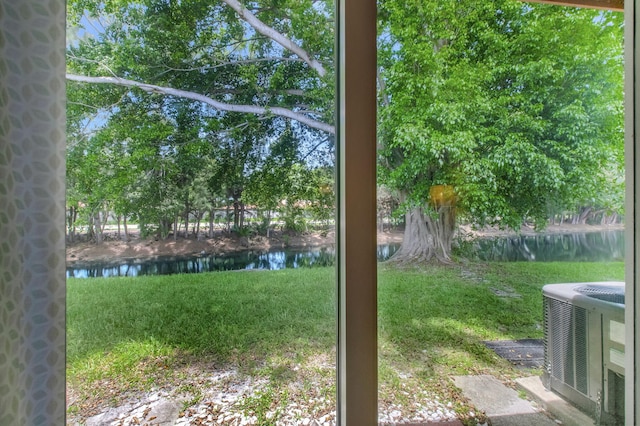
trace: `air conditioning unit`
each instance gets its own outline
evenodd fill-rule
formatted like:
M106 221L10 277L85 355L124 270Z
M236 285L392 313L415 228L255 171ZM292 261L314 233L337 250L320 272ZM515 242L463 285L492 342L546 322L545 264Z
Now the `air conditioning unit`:
M597 424L616 425L624 425L624 365L625 337L624 314L624 282L591 282L586 283L551 284L543 287L545 361L543 380L546 387L555 392L587 413L593 416Z

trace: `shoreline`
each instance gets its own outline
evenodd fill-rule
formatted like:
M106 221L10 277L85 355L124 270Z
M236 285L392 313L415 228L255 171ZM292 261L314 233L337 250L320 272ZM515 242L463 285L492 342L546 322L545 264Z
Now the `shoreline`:
M140 239L137 233L130 233L133 237L128 241L118 240L114 234L100 245L89 242L68 243L66 249L66 263L70 266L81 263L100 262L115 262L123 260L149 260L162 257L183 257L227 254L250 250L267 251L277 249L299 249L315 247L333 247L335 243L335 235L334 231L324 233L314 232L295 234L273 230L270 237L261 236L243 237L218 231L213 238L187 239L179 236L176 240L172 237L164 240L148 239ZM474 229L468 225L460 225L456 233L466 239L477 238L505 237L520 235L528 236L549 234L582 233L623 230L624 224L602 225L580 225L565 224L561 225L550 225L545 230L537 232L531 227L523 226L519 232L493 227ZM401 243L403 238L403 230L394 230L377 233L377 244L386 244Z

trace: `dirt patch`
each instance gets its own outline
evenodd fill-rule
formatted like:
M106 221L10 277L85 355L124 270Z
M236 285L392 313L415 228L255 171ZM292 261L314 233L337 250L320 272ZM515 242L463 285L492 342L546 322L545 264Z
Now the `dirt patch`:
M77 262L106 261L117 259L149 259L168 256L213 255L248 250L256 250L265 251L276 248L296 248L320 246L331 246L334 242L334 233L315 233L291 234L279 232L273 232L269 238L262 236L240 236L236 234L219 232L215 234L213 238L189 238L179 237L174 239L172 235L166 239L142 239L137 232L130 232L128 241L120 240L116 233L108 234L106 240L100 244L89 242L67 243L66 258L68 265Z

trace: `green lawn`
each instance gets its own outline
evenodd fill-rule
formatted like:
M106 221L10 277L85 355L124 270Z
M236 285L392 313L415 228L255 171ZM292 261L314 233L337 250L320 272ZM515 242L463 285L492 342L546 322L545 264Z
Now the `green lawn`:
M115 403L118 393L147 389L184 379L173 374L183 365L206 362L218 365L232 365L249 375L267 377L276 386L300 379L299 365L314 369L311 359L322 357L331 360L335 355L335 273L331 267L267 272L229 272L149 277L69 280L67 303L68 376L70 385L81 401L105 397L104 392L96 389L95 383L107 383ZM542 285L550 283L625 279L623 263L515 263L468 263L461 266L404 268L382 265L379 270L379 308L380 398L400 401L407 395L425 389L455 400L455 390L447 379L452 374L488 373L503 376L521 374L484 347L482 340L542 337ZM333 394L332 371L321 373L329 398ZM308 377L316 377L319 371L310 371Z

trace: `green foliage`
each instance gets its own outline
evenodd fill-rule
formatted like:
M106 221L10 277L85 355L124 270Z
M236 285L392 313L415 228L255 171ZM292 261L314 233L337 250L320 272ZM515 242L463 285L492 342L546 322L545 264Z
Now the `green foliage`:
M458 206L467 219L479 224L491 223L518 228L525 219L532 220L540 227L546 222L549 202L569 208L585 203L607 190L607 170L622 168L622 16L618 13L566 8L501 0L489 2L475 1L429 1L411 2L389 0L379 3L379 67L384 84L380 99L381 181L405 195L407 205L425 205L429 198L429 187L438 184L453 184L459 197Z
M95 209L106 204L118 214L139 221L144 234L156 233L165 238L177 216L185 221L221 204L255 202L259 208L274 210L280 200L290 197L288 174L293 165L304 168L316 153L326 165L330 142L322 132L270 114L256 116L249 112L223 112L203 103L122 86L68 82L69 183L70 201L83 203ZM72 0L68 6L69 37L67 66L70 72L86 76L117 76L140 82L197 93L230 104L252 106L284 107L330 124L333 120L333 4L327 1L265 1L246 5L262 22L298 42L314 58L322 62L328 72L325 78L276 42L259 34L225 4L206 1L167 2L158 0L88 2L83 0Z
M302 208L295 206L287 206L282 210L284 217L284 229L288 231L297 232L302 232L307 230L307 225L306 220L304 216L304 211Z

